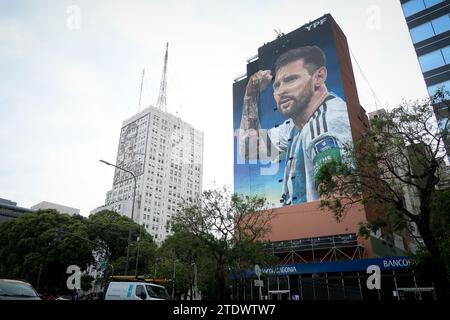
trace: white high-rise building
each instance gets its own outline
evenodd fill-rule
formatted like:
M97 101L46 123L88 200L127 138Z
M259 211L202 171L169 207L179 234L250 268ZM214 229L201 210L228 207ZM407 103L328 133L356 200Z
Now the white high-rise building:
M160 244L170 232L167 222L178 212L178 203L183 199L198 197L202 191L203 137L203 133L177 117L158 108L150 106L127 120L123 122L117 154L116 165L134 173L137 179L134 213L134 221L145 226L146 230L152 235L156 243ZM113 210L131 218L134 181L132 175L116 168L115 172L112 190L107 192L105 205L96 209L91 213L106 209Z

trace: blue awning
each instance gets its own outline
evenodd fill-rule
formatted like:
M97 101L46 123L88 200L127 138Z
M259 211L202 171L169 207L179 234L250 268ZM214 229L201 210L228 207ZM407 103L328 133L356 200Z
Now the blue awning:
M301 274L325 273L366 271L369 266L374 265L378 266L382 270L394 270L409 269L411 264L411 257L403 256L401 257L389 257L369 259L359 259L340 261L313 263L308 263L284 265L280 265L269 267L261 267L263 277L264 276L298 275ZM250 269L242 271L241 276L245 278L252 278L256 277L254 270ZM234 279L239 277L239 272L233 272L230 276L230 278Z

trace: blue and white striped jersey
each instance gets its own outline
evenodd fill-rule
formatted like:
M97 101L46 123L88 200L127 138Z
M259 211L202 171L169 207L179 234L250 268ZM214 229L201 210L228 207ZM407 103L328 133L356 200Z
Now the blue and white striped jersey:
M301 131L289 120L278 127L270 130L269 134L272 144L278 148L280 153L285 153L286 161L282 192L282 201L284 205L289 205L318 200L318 196L316 180L315 176L321 165L325 162L331 159L341 160L343 145L352 142L351 132L346 103L340 98L331 93L318 108L310 118Z

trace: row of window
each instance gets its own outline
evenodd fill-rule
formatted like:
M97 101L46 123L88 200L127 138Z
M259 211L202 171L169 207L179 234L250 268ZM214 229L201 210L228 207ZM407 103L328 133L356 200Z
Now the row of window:
M450 88L450 80L447 80L447 81L436 84L428 87L428 91L430 96L433 96L436 92L436 90L441 89L443 88L445 95L446 93L446 98L450 98L450 92L449 94Z
M180 198L180 193L173 192L172 194L172 190L169 190L168 194L170 195L168 196L172 196L173 195L175 197Z
M450 15L448 14L442 16L420 25L409 30L414 44L432 37L450 30Z
M151 216L146 214L144 214L143 219L146 220L151 220ZM160 219L159 217L153 217L152 221L155 222L159 223Z
M425 9L433 6L439 3L445 1L443 0L411 0L402 4L402 7L405 17L408 17L421 11Z
M157 227L159 226L151 225L151 229L154 231L158 231L159 228ZM147 229L149 229L149 224L142 224L146 226L144 227ZM154 237L157 238L158 238L158 234L155 234Z
M443 48L420 56L419 57L419 62L423 73L432 70L450 63L450 46L447 46Z
M154 215L158 215L158 217L161 213L161 210L159 209L157 209L153 208L153 213ZM144 207L144 211L148 212L150 214L152 211L150 207Z
M170 183L173 183L179 185L182 183L182 179L171 176L170 177Z

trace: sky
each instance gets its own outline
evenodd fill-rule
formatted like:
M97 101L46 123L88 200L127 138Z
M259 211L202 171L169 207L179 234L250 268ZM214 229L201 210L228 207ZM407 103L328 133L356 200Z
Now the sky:
M114 169L100 163L99 159L115 162L122 122L138 112L140 81L143 67L145 72L141 109L157 102L164 57L165 43L169 41L169 55L167 81L168 112L177 113L186 121L204 133L204 189L215 185L233 186L232 80L246 71L246 60L256 54L259 47L276 38L275 29L287 33L327 13L331 14L345 33L354 58L353 65L362 106L369 112L382 107L391 109L406 99L426 98L426 88L398 0L317 0L313 1L293 0L231 0L223 1L201 0L107 0L71 1L57 0L0 0L0 198L10 199L23 207L30 207L44 200L77 208L86 216L95 208L104 204L106 193L112 186Z

